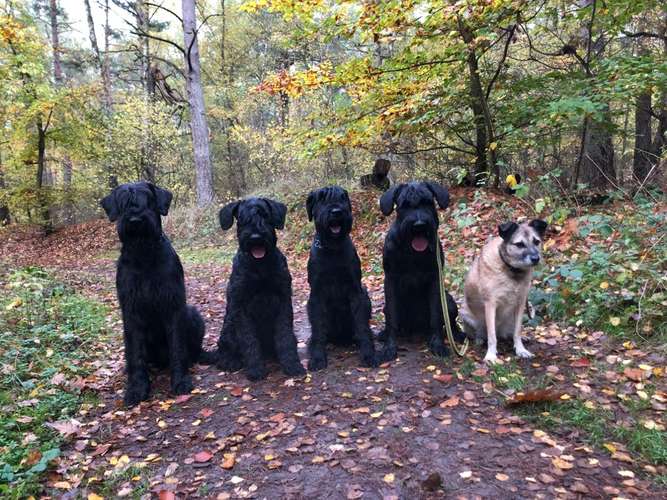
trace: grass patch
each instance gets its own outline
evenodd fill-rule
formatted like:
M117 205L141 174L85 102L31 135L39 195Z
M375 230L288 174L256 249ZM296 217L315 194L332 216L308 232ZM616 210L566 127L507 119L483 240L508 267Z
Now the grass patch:
M45 423L67 419L76 414L86 395L68 383L91 372L88 363L97 352L96 344L106 336L106 310L103 305L77 294L39 268L27 268L0 276L0 287L4 292L0 302L0 406L2 410L0 421L0 496L18 498L40 493L40 479L52 460L59 456L62 437Z
M225 264L230 264L234 256L236 249L231 249L223 247L200 247L198 248L178 248L177 252L182 262L192 264L206 264L210 263Z
M516 410L522 417L540 427L560 431L564 428L581 431L585 441L598 448L603 449L606 442L615 441L622 443L630 450L638 454L642 459L657 465L667 465L667 441L665 432L654 429L647 429L637 421L629 428L618 425L617 421L613 412L599 408L587 406L584 402L576 400L562 402L550 403L539 405L523 405Z
M501 364L493 364L490 368L490 376L495 386L501 389L511 389L515 391L522 391L526 385L526 380L520 368L514 360Z
M105 473L105 477L98 483L91 483L89 489L94 490L104 498L113 498L118 495L118 491L126 487L132 491L128 494L126 498L139 499L149 491L149 481L146 479L149 475L144 468L141 468L134 465L131 465L120 470L111 470Z

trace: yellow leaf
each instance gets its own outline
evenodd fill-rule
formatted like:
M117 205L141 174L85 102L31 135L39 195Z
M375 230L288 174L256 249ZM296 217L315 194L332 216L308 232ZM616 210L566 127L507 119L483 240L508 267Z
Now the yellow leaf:
M614 453L618 450L617 449L613 444L609 443L604 443L603 445L610 453Z
M395 479L395 477L393 473L389 473L385 475L383 479L386 483L393 483Z
M604 290L605 289L609 288L609 283L605 281L604 281L600 283L599 287Z
M610 316L609 321L612 326L616 326L620 325L621 320L617 317L611 317Z
M497 142L493 142L489 144L489 148L492 152L493 151L497 148Z
M90 500L104 500L104 497L98 495L94 493L91 493L87 495L87 499Z
M559 457L556 457L552 459L552 464L556 467L562 470L568 470L573 468L573 464Z
M167 427L167 425L165 421L161 420L159 420L157 424L158 426L158 427L162 428L162 429Z
M7 305L5 309L8 311L21 306L22 304L23 303L21 298L17 298L15 299Z

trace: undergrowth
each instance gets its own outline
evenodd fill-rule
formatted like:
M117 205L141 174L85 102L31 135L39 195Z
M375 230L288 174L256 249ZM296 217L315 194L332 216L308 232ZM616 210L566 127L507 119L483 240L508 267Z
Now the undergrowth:
M81 391L81 385L72 382L83 380L90 372L89 362L98 355L95 343L104 339L107 331L105 325L106 310L102 305L76 293L39 268L28 268L0 276L0 285L3 290L0 299L0 405L3 417L0 421L0 497L21 498L38 493L40 477L59 454L62 441L61 435L45 424L70 419L84 401L92 403L92 396Z

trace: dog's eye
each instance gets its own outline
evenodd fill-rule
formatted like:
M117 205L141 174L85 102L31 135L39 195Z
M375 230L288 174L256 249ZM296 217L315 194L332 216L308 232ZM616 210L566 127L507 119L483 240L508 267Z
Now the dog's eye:
M524 248L527 246L522 242L518 242L513 244L519 248Z

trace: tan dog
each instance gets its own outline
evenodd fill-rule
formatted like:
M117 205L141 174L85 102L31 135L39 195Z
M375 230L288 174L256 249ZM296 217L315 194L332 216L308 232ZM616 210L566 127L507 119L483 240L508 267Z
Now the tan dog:
M523 345L520 333L523 313L531 283L532 269L541 260L541 244L548 224L544 221L536 219L520 224L508 222L498 226L499 236L492 239L484 246L480 254L474 261L465 281L465 299L461 314L466 334L476 340L482 340L486 335L488 347L484 361L492 363L497 361L497 337L513 338L515 352L518 357L529 358L533 356Z

